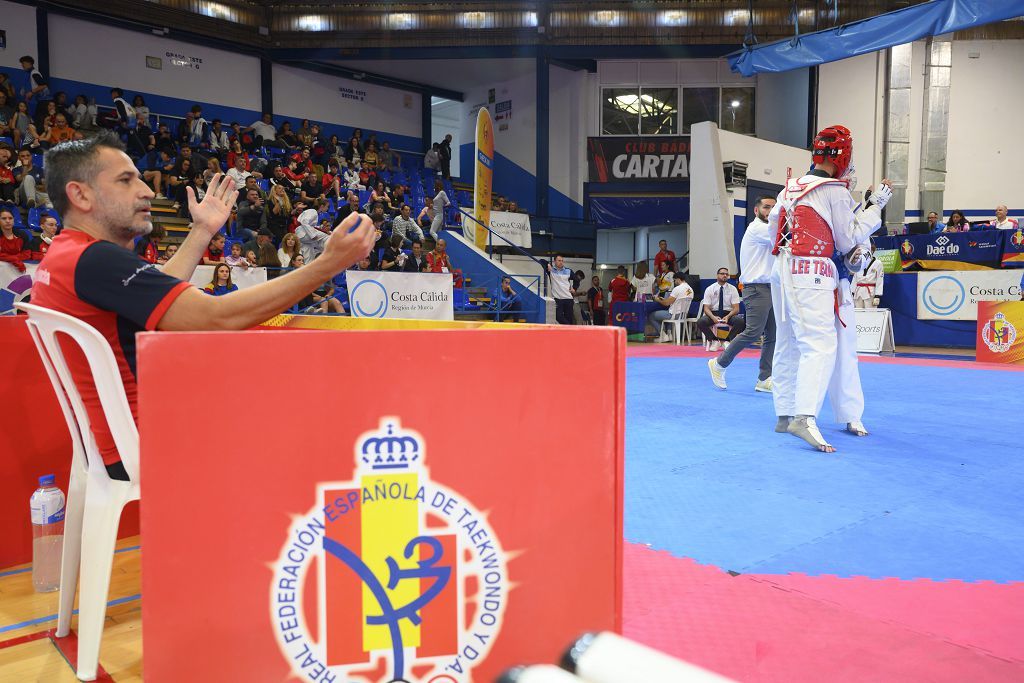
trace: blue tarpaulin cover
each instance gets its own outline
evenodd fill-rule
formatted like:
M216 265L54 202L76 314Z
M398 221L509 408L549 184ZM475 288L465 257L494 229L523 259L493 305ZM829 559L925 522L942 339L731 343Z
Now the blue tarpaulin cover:
M767 44L749 46L728 56L731 70L750 77L758 72L781 72L818 65L876 51L916 40L923 37L939 35L1024 15L1024 0L932 0L927 2L837 27Z

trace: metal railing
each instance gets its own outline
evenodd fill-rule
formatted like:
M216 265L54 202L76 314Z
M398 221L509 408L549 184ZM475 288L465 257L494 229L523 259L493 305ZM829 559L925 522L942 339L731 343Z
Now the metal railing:
M526 301L521 296L519 291L507 304L516 304L518 308L502 307L500 284L505 277L511 278L516 282L526 291L532 291L540 298L541 276L529 274L505 274L484 280L481 285L474 281L471 286L466 287L468 304L469 296L468 290L475 289L486 289L490 302L485 306L469 309L455 309L455 316L486 315L498 322L510 319L517 319L533 315L538 316L542 312L541 305L526 305Z
M486 230L488 234L487 248L488 258L493 260L494 252L493 237L497 237L520 254L530 259L540 267L543 274L544 292L541 296L546 296L548 289L548 277L547 270L544 263L528 252L501 235L496 233L461 207L457 209L462 215L471 220L479 226Z

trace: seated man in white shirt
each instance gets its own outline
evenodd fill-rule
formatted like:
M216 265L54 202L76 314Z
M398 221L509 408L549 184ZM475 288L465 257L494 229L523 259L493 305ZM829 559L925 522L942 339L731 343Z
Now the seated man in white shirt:
M235 184L237 190L242 190L245 186L247 177L254 175L249 171L245 170L245 159L241 154L235 158L235 163L233 168L228 170L226 174Z
M727 268L723 267L717 270L717 281L708 287L705 291L702 303L702 315L697 322L697 326L707 341L711 343L711 350L721 350L723 346L717 335L713 332L711 328L724 325L730 329L726 341L730 341L745 329L745 319L739 314L740 296L737 288L728 282L729 272Z
M1006 205L998 205L995 210L996 216L994 223L993 221L992 227L998 229L1012 229L1014 230L1018 228L1018 220L1007 217L1008 209Z
M666 308L652 311L648 316L648 324L654 327L655 331L660 331L662 321L672 318L685 318L687 312L694 296L694 291L686 281L683 273L679 272L673 274L674 287L666 297L654 296L654 301ZM659 341L670 341L663 336Z

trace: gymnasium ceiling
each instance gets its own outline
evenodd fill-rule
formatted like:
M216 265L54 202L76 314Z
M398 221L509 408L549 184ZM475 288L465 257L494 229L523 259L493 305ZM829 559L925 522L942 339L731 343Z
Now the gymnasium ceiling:
M73 2L39 2L41 6L88 15L100 15L158 30L166 28L285 56L285 51L337 50L337 58L371 57L371 53L412 48L526 47L539 46L723 46L722 53L747 42L764 43L873 16L918 3L922 0L713 0L623 2L619 0L496 2L492 0L409 0L390 2L367 0L344 3L322 0L305 0L301 3L266 0L77 0ZM989 38L1024 38L1024 21L1014 21L985 26L958 37Z

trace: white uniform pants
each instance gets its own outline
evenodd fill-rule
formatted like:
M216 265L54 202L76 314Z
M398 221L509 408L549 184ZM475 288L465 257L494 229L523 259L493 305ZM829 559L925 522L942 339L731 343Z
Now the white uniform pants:
M834 289L795 288L791 283L779 283L782 263L781 259L773 274L772 291L773 307L777 323L775 352L773 364L773 396L776 414L780 416L809 415L817 417L823 402L835 364L837 344Z
M828 389L830 402L836 421L843 424L854 421L861 421L864 409L864 398L859 373L856 325L854 305L850 295L850 281L842 278L839 282L839 292L840 300L839 315L835 322L837 338L837 352L835 366Z

